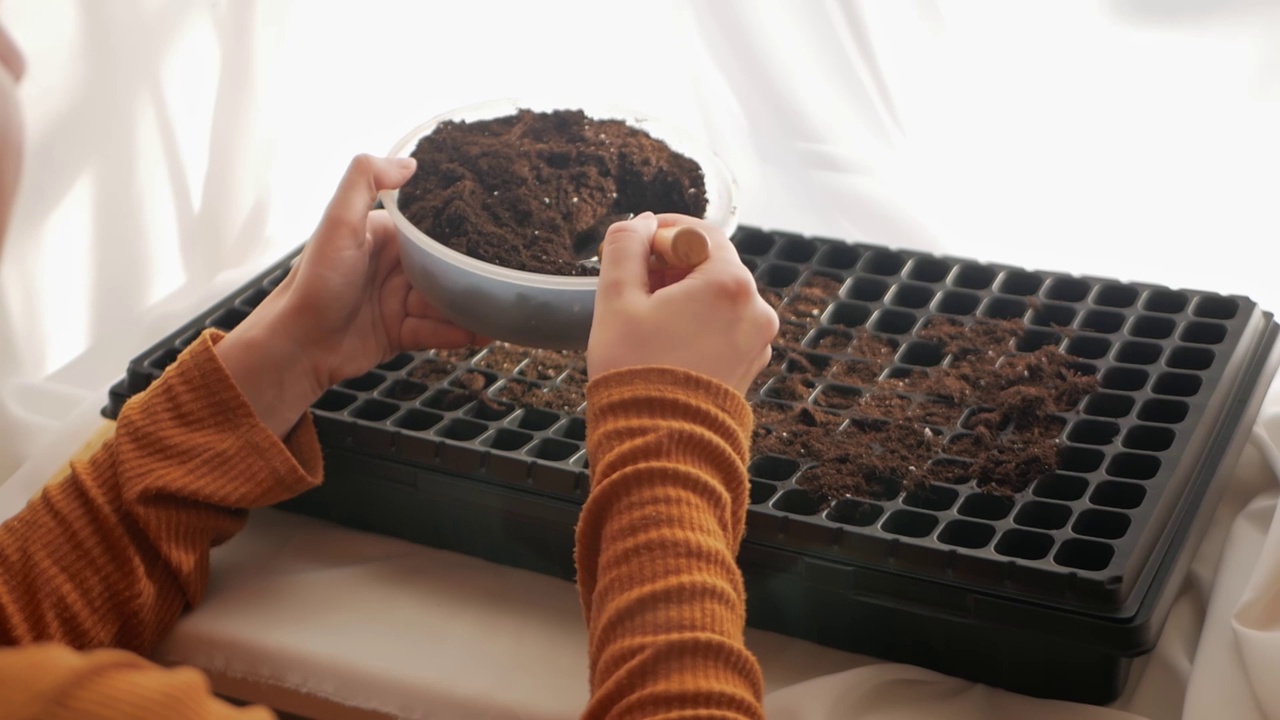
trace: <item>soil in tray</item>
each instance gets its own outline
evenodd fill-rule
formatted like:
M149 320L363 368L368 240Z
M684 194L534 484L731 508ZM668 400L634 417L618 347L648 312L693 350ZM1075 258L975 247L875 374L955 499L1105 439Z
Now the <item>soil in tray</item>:
M585 359L581 353L569 351L540 351L529 353L529 361L518 370L517 375L523 377L545 381L557 378L571 370L579 370L585 373ZM565 379L571 381L569 377Z
M865 385L874 384L883 370L883 366L878 363L855 360L845 360L837 363L827 376L838 382L859 385Z
M546 387L539 384L513 379L503 384L501 388L494 392L495 397L515 404L519 406L546 409L566 413L574 413L586 401L585 386L569 383Z
M523 348L502 343L495 342L488 347L483 356L477 358L472 362L476 366L502 373L512 373L528 357L529 351Z
M899 341L858 328L838 329L832 355L780 339L775 342L771 361L752 386L764 395L756 400L755 455L774 454L798 459L805 467L797 482L829 500L841 497L882 498L890 488L938 482L956 484L972 482L995 493L1017 493L1042 474L1056 469L1058 437L1065 423L1058 414L1070 411L1097 386L1095 377L1079 372L1075 359L1050 344L1030 353L1016 352L1014 342L1024 331L1021 321L978 318L969 323L933 315L916 334L916 340L936 343L947 362L928 368L918 368L904 377L883 377L891 366L898 375L904 368L893 365ZM463 372L452 383L488 404L507 403L574 414L585 401L586 367L583 353L534 350L496 343L486 349L470 348L438 353L411 369L408 376L426 382L440 379L470 357L476 366L510 377L494 387L482 372ZM788 295L773 294L781 319L813 331L840 282L816 277Z
M814 322L820 317L834 295L840 290L842 283L832 278L816 276L809 279L802 285L796 288L789 298L783 304L769 303L779 309L780 316L790 321Z
M426 358L410 369L406 375L410 379L430 385L437 384L449 377L456 369L456 365L452 362L437 358Z
M449 361L462 362L470 359L477 355L482 349L474 346L463 346L465 347L433 351L433 354L438 358Z
M400 191L399 205L406 218L439 243L483 261L511 268L555 275L593 275L599 270L583 266L575 260L574 243L585 233L598 233L601 220L624 213L671 212L703 217L707 206L704 175L696 163L646 133L617 120L593 120L580 111L561 110L545 113L520 110L517 114L491 120L441 123L431 134L421 139L413 152L419 169Z
M493 383L484 373L473 371L464 372L455 379L454 385L485 404L496 407L499 400L523 406L569 413L574 412L585 402L586 370L585 356L582 352L538 350L500 343L492 343L480 353L479 349L471 348L458 354L475 357L472 361L474 366L506 375L513 378L490 392ZM428 359L409 373L412 378L418 367L427 368L429 362L441 363L448 361ZM550 385L529 382L525 378L540 381L560 380Z
M826 379L860 385L820 384L821 378L803 372L777 377L796 351L783 347L769 396L797 403L812 391L812 406L758 402L754 453L790 456L808 466L796 482L829 500L847 496L873 499L883 494L886 481L900 482L909 488L933 482L960 484L972 481L990 491L1009 494L1020 492L1036 478L1057 468L1057 439L1065 423L1057 414L1071 410L1097 386L1095 377L1079 372L1073 358L1050 345L1031 353L1015 353L1012 341L1024 331L1021 321L977 319L971 324L936 316L919 332L918 338L939 343L951 362L900 378L875 380L893 361L894 344L864 331L855 331L846 352L857 359L834 362Z
M790 358L795 363L804 340L817 323L830 300L841 288L842 282L823 276L814 276L793 290L790 296L776 289L764 287L760 288L760 294L765 301L778 312L780 323L779 332L774 342L771 360L749 387L751 393L759 391L773 378L782 374L784 365ZM843 351L849 342L847 336L839 345L838 351ZM827 351L832 350L821 345L815 349Z

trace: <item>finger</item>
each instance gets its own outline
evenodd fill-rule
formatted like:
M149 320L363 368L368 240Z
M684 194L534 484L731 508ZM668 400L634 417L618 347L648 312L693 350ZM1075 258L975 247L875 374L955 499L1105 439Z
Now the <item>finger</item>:
M597 292L600 297L614 299L634 295L646 295L650 292L649 281L651 244L658 222L652 213L645 213L628 221L616 223L609 228L601 245L602 255L600 279Z
M409 317L417 317L441 319L436 313L436 308L420 293L415 290L411 290L406 303L406 312Z
M377 242L399 243L399 233L394 222L388 212L384 209L378 209L367 213L367 231Z
M371 257L377 258L376 277L384 279L403 268L399 238L399 233L394 222L384 208L367 213L366 230L371 242L369 252Z
M654 292L670 287L674 290L682 280L689 277L706 278L729 273L733 274L747 272L736 249L722 230L706 220L680 214L669 213L657 215L660 227L692 226L701 229L709 240L709 258L697 267L688 269L670 268L654 272L662 274L655 279L661 284L654 285Z
M399 187L410 178L416 167L416 161L412 158L378 158L368 155L358 155L351 162L323 216L316 239L322 239L332 235L343 237L353 237L352 233L358 231L357 238L363 238L369 214L380 191Z
M409 317L403 322L401 330L401 350L443 349L486 344L487 340L471 332L446 321L424 318Z
M405 291L404 312L409 316L446 321L445 315L421 293L409 284L407 272L404 276ZM368 232L376 243L395 243L395 255L398 260L398 247L399 232L390 216L383 210L377 210L368 215Z
M439 309L417 290L410 290L406 304L406 314L411 317L442 320L447 320Z
M650 273L650 284L651 292L655 293L682 280L689 275L692 269L686 268L664 267L652 269Z

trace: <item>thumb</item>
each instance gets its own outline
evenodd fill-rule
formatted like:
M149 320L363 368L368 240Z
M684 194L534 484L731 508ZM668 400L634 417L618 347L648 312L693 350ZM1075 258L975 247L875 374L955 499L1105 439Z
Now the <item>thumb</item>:
M380 191L399 187L411 177L416 167L416 161L412 158L378 158L363 154L353 158L322 218L317 236L322 237L332 233L344 236L349 232L356 231L356 237L363 237L366 219L375 202Z
M628 221L612 224L601 244L601 269L597 295L616 300L629 295L642 294L646 295L650 292L649 277L652 243L658 224L656 217L651 213L644 213Z

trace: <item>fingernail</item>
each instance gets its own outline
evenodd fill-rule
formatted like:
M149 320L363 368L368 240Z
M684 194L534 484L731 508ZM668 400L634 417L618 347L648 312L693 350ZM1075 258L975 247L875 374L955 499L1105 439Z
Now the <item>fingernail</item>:
M630 222L639 223L641 227L648 229L649 233L655 231L657 226L657 219L655 214L651 212L645 212L633 217Z
M398 169L405 171L411 171L416 169L416 159L409 157L397 158L395 162Z

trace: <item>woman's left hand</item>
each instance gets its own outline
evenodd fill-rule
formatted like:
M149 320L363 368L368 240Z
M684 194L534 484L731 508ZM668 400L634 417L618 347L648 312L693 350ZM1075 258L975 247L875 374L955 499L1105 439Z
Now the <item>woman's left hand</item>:
M403 351L481 344L486 341L447 321L411 286L401 264L396 227L384 210L369 212L380 190L398 188L414 173L414 161L360 156L352 161L312 238L287 278L260 306L216 347L220 357L260 418L280 436L287 432L322 392L335 383L361 374Z

